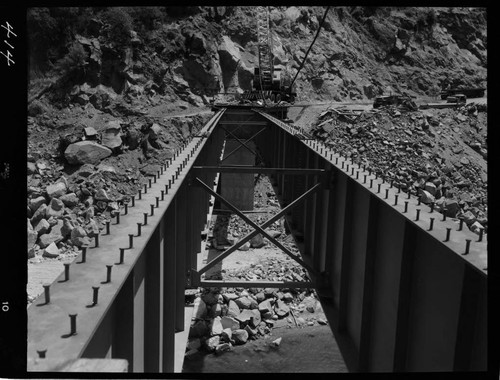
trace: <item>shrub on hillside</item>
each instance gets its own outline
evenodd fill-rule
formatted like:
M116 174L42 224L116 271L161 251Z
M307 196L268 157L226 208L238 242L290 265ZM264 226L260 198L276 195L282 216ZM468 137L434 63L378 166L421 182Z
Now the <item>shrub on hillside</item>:
M68 53L57 63L57 67L65 79L80 80L85 73L87 62L88 55L85 51L83 47L78 43L73 43L69 49Z
M158 23L163 21L166 15L165 7L149 7L146 6L142 7L127 7L127 13L132 17L134 25L138 30L144 29L149 30L153 30Z
M133 20L129 13L127 12L125 8L119 7L111 7L106 10L104 17L107 23L108 23L109 37L113 40L118 43L127 43L130 39L130 33L133 29Z

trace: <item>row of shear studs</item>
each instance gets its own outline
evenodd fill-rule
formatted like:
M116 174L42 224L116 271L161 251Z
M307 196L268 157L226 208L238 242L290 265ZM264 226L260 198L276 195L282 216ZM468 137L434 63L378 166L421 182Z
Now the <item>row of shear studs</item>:
M354 162L348 163L348 157L344 155L333 152L330 147L322 142L318 141L314 141L308 144L311 148L315 149L318 153L328 159L328 152L330 155L330 160L333 164L333 153L337 155L335 158L335 165L339 165L339 155L343 160L341 163L341 169L346 171L347 174L353 176L355 171ZM467 255L470 250L471 239L465 239L465 251L462 255ZM452 228L447 227L444 242L449 242L450 240ZM398 192L395 196L394 206L398 205L398 199L401 192L401 186L398 186ZM368 169L368 174L364 174L362 183L367 184L367 177L372 175L371 169ZM479 237L477 242L481 242L483 240L484 228L479 229ZM433 231L434 223L435 218L431 217L428 231ZM443 207L442 214L442 221L447 221L446 213L447 209ZM421 209L417 208L415 221L419 221ZM460 218L458 231L463 231L463 220ZM405 201L403 214L408 212L408 201ZM434 212L435 205L433 201L430 205L430 213ZM389 193L389 188L385 188L385 199L388 199ZM407 199L411 199L411 190L407 190ZM377 193L381 192L381 186L380 182L377 186ZM359 180L359 176L360 170L356 170L356 180ZM366 165L361 165L362 170L366 171L367 169ZM373 188L373 179L370 179L370 188ZM390 185L391 189L394 185L394 180L391 180ZM421 206L421 198L418 196L418 205ZM381 175L382 183L385 183L385 177ZM379 179L376 173L374 174L375 179ZM348 172L351 168L351 173Z
M164 200L165 196L168 192L180 173L186 166L189 159L193 156L195 151L199 146L199 141L194 148L189 152L188 156L181 164L177 170L175 177L173 176L165 186L165 190L161 190L161 197L155 197L155 204L150 204L151 212L150 216L154 216L154 208L159 208L159 202ZM134 234L128 234L129 238L129 248L119 248L119 259L117 263L106 265L106 280L101 282L101 284L110 284L113 265L122 265L125 261L125 249L134 249ZM153 178L148 180L150 189L152 186L152 180L156 183L159 178L171 165L173 160L170 159L160 167L160 169ZM70 332L65 337L73 336L77 334L77 313L69 314L70 322ZM93 307L98 306L99 286L92 286L92 302L86 307ZM50 284L43 284L45 301L42 305L47 305L51 303L50 294ZM141 236L142 231L142 227L148 225L148 213L143 213L144 219L142 223L137 223L137 237ZM64 279L58 282L66 282L70 280L70 263L64 263ZM81 247L81 260L75 264L81 264L86 263L88 246ZM143 191L146 195L148 188L146 183L143 188L138 190L138 199L141 200ZM46 358L47 349L37 350L39 358ZM111 225L110 221L106 221L106 235L110 235L110 231ZM116 221L115 225L120 224L120 211L115 212ZM95 247L99 247L99 233L94 236ZM130 207L135 207L136 196L132 194ZM124 203L124 215L128 215L128 203ZM180 151L186 147L184 146L174 154L174 159L179 156Z

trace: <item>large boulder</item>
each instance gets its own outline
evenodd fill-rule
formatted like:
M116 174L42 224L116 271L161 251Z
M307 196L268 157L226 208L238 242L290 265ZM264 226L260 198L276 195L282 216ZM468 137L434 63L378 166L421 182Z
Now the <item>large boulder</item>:
M453 199L446 199L444 205L446 209L446 216L453 218L455 218L460 210L460 207L458 201Z
M215 335L220 335L224 329L221 322L221 318L219 317L215 317L212 321L210 325L210 333L212 336Z
M251 247L254 248L260 248L266 245L266 241L265 243L263 236L260 233L255 236L251 238L250 243Z
M214 351L216 348L220 343L220 336L217 335L207 339L205 343L208 350L209 351Z
M247 342L249 335L247 331L243 329L236 329L238 330L234 330L232 334L232 337L235 342L235 344L243 344Z
M28 251L33 247L36 242L38 235L38 234L33 228L31 224L29 218L27 221L27 232L28 236L27 247Z
M30 200L29 204L29 208L30 208L32 212L36 212L41 205L44 204L45 204L46 200L45 197L41 196L38 197Z
M73 244L74 245L78 247L79 247L90 244L90 240L87 236L87 234L84 228L80 226L73 228L71 232L71 240Z
M420 198L422 203L427 204L434 202L435 200L434 196L432 194L425 190L419 189Z
M33 224L37 224L37 222L44 218L45 218L48 207L45 203L42 203L34 213L31 219L31 223Z
M43 257L52 258L56 258L60 255L60 251L59 249L54 242L52 242L44 249L43 253Z
M121 131L121 124L117 121L111 121L107 123L107 125L102 133L101 140L102 145L109 148L113 151L119 150L122 144Z
M53 198L50 203L48 208L47 209L46 213L46 217L49 218L52 216L56 218L60 217L63 215L65 207L64 208L64 204L60 199L54 198Z
M244 297L240 297L235 300L235 302L240 309L249 309L254 308L253 305L253 304L257 302L255 301L249 297L245 296Z
M42 235L48 232L50 228L50 225L46 219L41 219L36 225L34 228L38 235Z
M240 309L234 300L230 299L232 300L229 300L228 307L227 316L231 317L235 317L239 315L240 313Z
M288 315L290 309L289 308L284 301L278 299L275 305L275 312L279 318L282 318Z
M46 187L46 191L50 199L51 198L58 198L65 194L67 190L66 184L62 182L57 182L57 183L50 185Z
M65 218L63 221L63 225L61 228L61 232L62 236L66 238L71 236L71 233L75 226L72 220L68 218Z
M103 159L110 156L112 153L111 149L92 141L82 141L75 143L68 146L65 151L65 157L70 164L97 164Z
M76 206L79 202L79 200L75 193L70 193L68 194L62 195L59 199L63 202L65 206L70 207L70 208Z
M253 317L254 316L253 312L249 309L243 309L238 316L235 317L235 319L239 321L242 325L248 324Z
M231 317L225 316L221 318L221 323L223 327L223 329L229 328L234 331L235 330L240 328L240 325L238 321Z

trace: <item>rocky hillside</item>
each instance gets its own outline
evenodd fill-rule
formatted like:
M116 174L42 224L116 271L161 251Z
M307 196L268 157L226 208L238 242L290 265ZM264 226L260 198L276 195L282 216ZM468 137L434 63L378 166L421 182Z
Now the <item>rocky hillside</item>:
M30 93L32 99L43 89L41 77L52 79L51 100L61 105L85 101L90 94L75 87L87 82L91 88L102 84L117 94L139 95L157 93L172 101L180 98L194 105L202 105L205 97L219 91L238 92L250 88L253 68L258 64L255 7L138 7L134 8L36 8L29 11L28 22L32 47L30 61L31 74ZM412 95L435 96L443 86L486 86L486 10L479 8L419 8L331 7L321 32L297 81L299 99L370 99L383 92L406 92ZM326 7L270 7L270 22L275 63L283 64L294 76L317 30Z
M147 176L157 172L159 163L166 158L210 117L209 100L218 92L241 92L250 88L253 68L258 64L255 7L106 7L74 8L32 8L28 10L29 55L27 185L28 257L33 263L47 258L57 260L66 254L74 255L85 242L99 231L131 194L135 194ZM299 100L368 100L380 93L407 91L410 95L435 96L444 85L484 86L486 77L486 26L484 9L331 7L321 32L296 82ZM464 213L470 210L474 218L487 227L486 190L486 142L485 129L486 117L482 110L462 110L461 115L409 116L377 115L354 126L340 121L334 132L325 122L316 135L372 162L397 147L399 154L380 163L380 171L390 170L396 180L403 182L416 181L428 191L434 184L436 201L442 196L456 196ZM270 19L275 63L283 65L294 75L315 35L325 7L270 7ZM399 129L404 123L406 136L398 142ZM372 152L366 134L377 141ZM466 152L472 163L459 157ZM437 149L441 143L448 144L446 149ZM465 133L454 140L452 134ZM449 145L443 138L450 136Z

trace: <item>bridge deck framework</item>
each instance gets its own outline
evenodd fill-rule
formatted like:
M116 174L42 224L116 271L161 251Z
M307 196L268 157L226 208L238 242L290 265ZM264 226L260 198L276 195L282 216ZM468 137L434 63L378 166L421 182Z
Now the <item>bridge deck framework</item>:
M481 238L423 204L414 195L406 193L335 152L333 148L313 139L306 131L283 122L260 109L232 108L219 110L202 130L179 150L144 189L110 226L110 234L104 234L69 266L68 274L63 274L49 287L50 301L42 294L28 310L28 370L60 366L55 358L94 358L127 359L130 372L174 372L175 334L186 329L184 294L186 287L215 285L200 277L201 232L206 226L211 194L197 185L197 180L215 187L216 172L260 170L269 174L288 226L300 251L300 258L307 266L347 365L351 371L429 371L486 370L487 302L486 238ZM262 160L260 168L221 168L221 155L226 139L235 137L242 142L251 137ZM98 302L92 302L92 286L98 287Z

